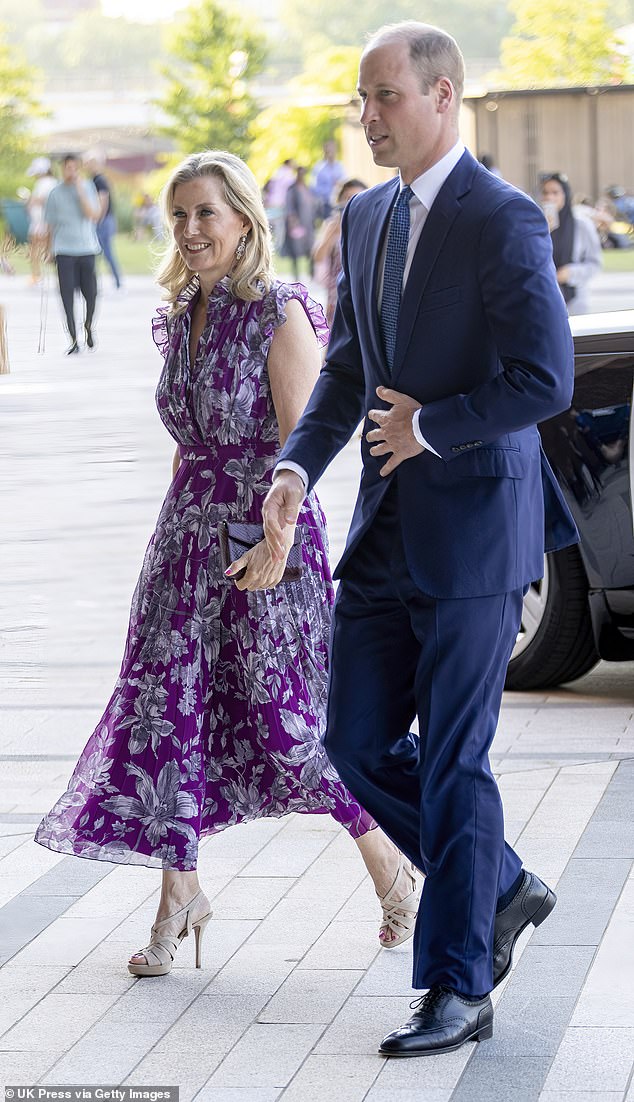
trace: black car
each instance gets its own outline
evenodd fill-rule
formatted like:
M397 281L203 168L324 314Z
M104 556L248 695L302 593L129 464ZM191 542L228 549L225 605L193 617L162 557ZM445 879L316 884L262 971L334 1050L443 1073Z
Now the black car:
M614 661L634 660L634 433L632 429L632 403L634 384L634 311L571 317L575 349L575 387L571 409L539 426L545 451L556 474L580 532L580 544L546 556L544 578L534 583L526 595L521 629L508 669L505 687L516 690L541 689L578 679L601 658Z

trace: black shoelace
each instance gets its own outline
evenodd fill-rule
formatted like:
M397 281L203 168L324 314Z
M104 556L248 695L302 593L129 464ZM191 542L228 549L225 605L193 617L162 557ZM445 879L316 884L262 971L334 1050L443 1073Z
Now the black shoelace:
M449 989L441 985L435 985L418 999L410 1003L410 1009L414 1010L417 1015L423 1015L426 1013L430 1013L435 1009L441 998L445 996Z

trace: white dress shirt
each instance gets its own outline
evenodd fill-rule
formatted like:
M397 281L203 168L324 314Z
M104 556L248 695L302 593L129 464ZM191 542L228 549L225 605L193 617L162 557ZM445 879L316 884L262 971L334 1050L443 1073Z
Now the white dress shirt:
M416 248L425 222L432 205L445 181L466 150L464 145L459 139L448 153L413 181L410 186L413 193L409 201L410 213L410 223L409 238L403 277L403 291L407 282ZM413 414L412 425L415 438L425 449L438 456L435 450L422 435L419 426L419 409ZM380 272L377 290L379 313L382 295L387 237L386 233L379 259ZM298 474L307 488L309 482L307 472L298 464L284 460L276 467L275 471L286 469L291 470ZM401 179L399 191L404 186Z

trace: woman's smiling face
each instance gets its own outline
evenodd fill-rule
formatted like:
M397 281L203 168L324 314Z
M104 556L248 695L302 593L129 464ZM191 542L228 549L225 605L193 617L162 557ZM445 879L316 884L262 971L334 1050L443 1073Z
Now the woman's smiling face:
M235 254L240 238L250 227L245 217L228 205L225 199L221 180L217 176L207 175L198 177L176 186L172 202L173 234L178 250L189 269L200 275L202 287L209 289L230 272L235 262Z

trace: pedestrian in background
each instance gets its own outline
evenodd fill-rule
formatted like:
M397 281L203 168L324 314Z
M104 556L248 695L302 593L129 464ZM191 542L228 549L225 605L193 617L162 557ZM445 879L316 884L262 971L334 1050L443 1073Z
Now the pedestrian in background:
M44 211L48 197L58 182L52 171L50 158L43 156L38 156L27 169L26 173L27 177L35 177L35 181L26 204L29 218L28 238L29 242L29 256L31 271L31 284L38 284L42 278L42 266L47 254L48 230L44 217Z
M333 211L328 219L321 225L313 250L313 254L315 278L326 290L327 299L325 312L328 325L332 326L337 295L336 289L338 276L341 270L341 216L349 200L367 188L363 182L357 179L349 179L342 182L336 192L336 201Z
M283 250L285 234L286 197L290 186L294 183L296 176L296 164L290 159L286 159L266 182L262 190L262 196L273 238L274 247L279 253Z
M498 168L492 155L488 153L481 153L478 158L480 162L490 173L498 178L503 178L500 169Z
M573 209L571 191L567 177L559 172L542 175L541 194L541 203L546 216L551 236L557 280L569 314L577 315L589 312L588 284L602 269L602 256L600 235L591 217Z
M121 279L119 267L113 250L113 240L117 230L116 219L113 202L112 186L103 172L105 164L105 159L99 151L91 151L84 156L84 167L91 178L97 192L100 206L100 216L96 226L98 241L105 259L112 273L116 289L121 289Z
M309 276L313 274L312 252L314 239L317 202L306 181L307 171L301 166L297 168L295 181L287 190L285 205L285 235L283 254L290 257L295 280L299 278L299 259L303 257L307 259Z
M314 165L312 176L313 180L312 189L318 201L317 217L321 219L327 219L333 211L333 197L336 187L346 178L346 171L343 164L336 157L337 149L335 140L330 139L323 144L323 158Z
M100 250L96 229L101 209L96 189L92 181L82 176L80 158L74 154L68 154L61 160L62 180L50 191L43 216L49 231L49 252L54 258L57 270L60 294L65 314L66 323L71 342L66 355L79 353L74 308L75 288L79 288L85 304L84 326L86 345L91 350L94 346L93 321L97 297L95 258Z

